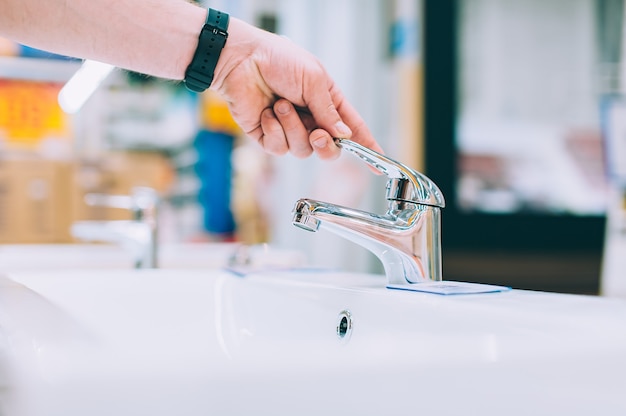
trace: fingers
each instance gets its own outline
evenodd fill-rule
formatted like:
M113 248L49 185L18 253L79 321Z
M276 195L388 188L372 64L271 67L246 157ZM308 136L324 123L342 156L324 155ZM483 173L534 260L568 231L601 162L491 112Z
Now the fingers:
M298 158L306 158L314 152L321 160L332 160L337 158L342 150L334 142L333 137L347 137L330 133L326 129L318 128L312 114L305 111L299 111L287 100L279 99L272 108L266 108L261 115L261 136L258 140L267 152L274 155L283 155L289 152ZM353 127L352 140L383 154L382 149L374 139L366 124L355 110L348 103L342 103L341 110L346 120L350 122Z
M290 151L295 157L302 158L310 156L313 151L308 139L308 131L299 115L292 104L288 101L284 99L278 99L273 107L275 114L282 128L283 136L287 142Z
M341 93L335 91L335 98L338 103L337 107L333 104L326 108L328 117L334 118L333 111L339 119L329 128L324 128L317 118L314 118L314 109L309 113L302 109L298 111L290 101L281 98L275 102L272 108L266 108L263 112L261 118L261 127L263 134L260 140L266 151L272 154L281 155L289 152L299 158L306 158L314 152L322 159L329 160L337 158L340 154L340 150L333 141L333 137L350 138L355 141L378 152L384 152L373 137L366 124L355 109L343 99ZM343 120L347 121L352 128L345 124ZM342 134L349 131L351 134ZM329 92L328 97L332 97Z
M308 132L306 128L292 104L285 100L281 99L276 102L273 108L267 108L262 112L261 119L261 127L263 134L260 141L265 150L269 153L277 155L281 155L290 152L296 157L303 158L310 156L313 151L308 139Z
M320 158L326 160L338 158L341 150L336 146L330 134L326 131L322 129L316 128L316 123L311 114L305 111L297 111L293 104L288 101L280 98L274 105L274 111L283 128L291 152L297 157L307 157L314 151Z
M289 148L281 125L271 108L266 108L261 114L261 125L262 135L258 140L259 142L266 152L275 155L282 155L288 152Z
M332 160L338 158L340 154L341 150L334 142L333 138L331 136L326 130L322 129L315 129L310 133L309 138L311 144L315 152L320 159L327 160Z
M341 150L335 145L331 135L325 130L315 128L315 122L310 114L303 112L298 112L291 102L280 98L274 105L273 109L267 108L262 112L261 121L262 136L259 140L261 144L268 153L280 155L290 152L296 157L301 158L309 157L314 151L322 159L328 160L337 158Z

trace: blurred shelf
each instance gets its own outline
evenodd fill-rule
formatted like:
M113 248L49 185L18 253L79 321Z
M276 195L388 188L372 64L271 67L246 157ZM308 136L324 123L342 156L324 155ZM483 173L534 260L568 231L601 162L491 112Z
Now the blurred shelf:
M0 79L13 79L48 82L66 82L80 67L83 62L76 60L67 60L34 58L11 57L0 57Z

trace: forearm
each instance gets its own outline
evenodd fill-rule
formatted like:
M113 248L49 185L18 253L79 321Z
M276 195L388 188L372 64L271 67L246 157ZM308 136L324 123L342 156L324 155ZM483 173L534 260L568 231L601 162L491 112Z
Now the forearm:
M206 17L206 10L188 2L177 0L28 0L0 0L2 11L0 15L0 35L6 36L26 45L65 55L106 62L120 67L154 76L172 79L183 79L185 70L192 57L197 45L198 37Z

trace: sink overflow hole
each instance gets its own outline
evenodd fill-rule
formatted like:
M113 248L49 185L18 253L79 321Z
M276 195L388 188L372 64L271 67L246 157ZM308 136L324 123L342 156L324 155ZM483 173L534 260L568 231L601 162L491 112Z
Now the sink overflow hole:
M351 313L347 310L344 310L339 313L338 318L336 330L337 336L341 339L348 339L352 331L352 325L353 325Z

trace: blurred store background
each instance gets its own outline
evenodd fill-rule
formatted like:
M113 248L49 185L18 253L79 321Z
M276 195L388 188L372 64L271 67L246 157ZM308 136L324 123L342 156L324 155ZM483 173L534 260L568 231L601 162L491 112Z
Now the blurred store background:
M424 3L424 26L426 171L440 184L449 204L446 210L444 232L444 274L451 280L507 281L514 287L584 293L608 293L605 282L621 272L604 257L606 218L612 207L611 190L615 187L607 161L609 143L618 138L607 129L606 114L613 101L622 94L624 78L622 74L624 4L619 0L510 0L451 0Z
M318 56L391 157L424 172L441 186L448 204L443 213L444 279L506 284L516 287L582 293L625 293L620 275L623 204L620 148L623 95L624 0L318 0L217 0L203 3L293 40ZM159 237L162 242L222 242L263 243L304 251L311 265L361 272L383 271L372 254L332 234L302 232L291 225L291 209L298 198L309 197L371 211L384 211L384 181L348 154L335 163L269 156L241 134L220 98L212 93L191 94L182 85L110 68L78 89L87 95L59 103L59 95L82 66L82 62L30 49L0 38L0 244L60 244L74 242L70 224L85 219L110 220L128 218L128 211L85 204L86 193L128 195L136 185L156 188L162 199Z

